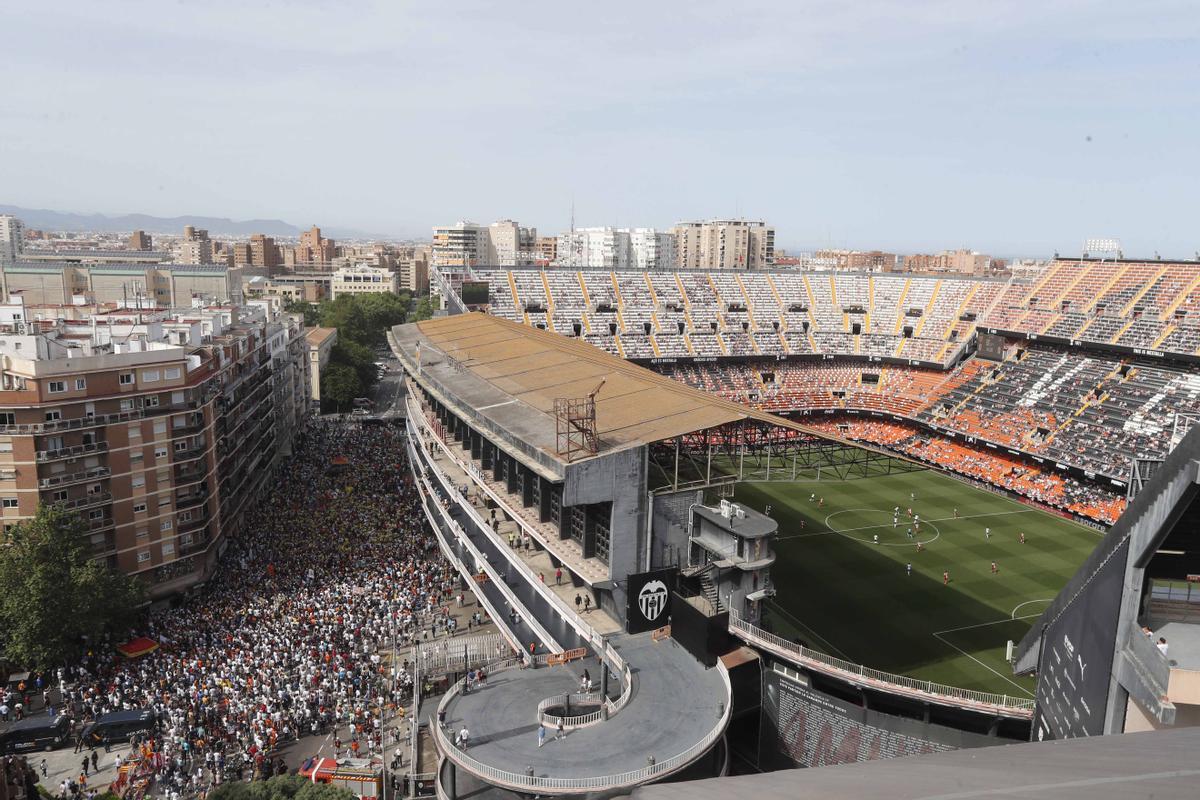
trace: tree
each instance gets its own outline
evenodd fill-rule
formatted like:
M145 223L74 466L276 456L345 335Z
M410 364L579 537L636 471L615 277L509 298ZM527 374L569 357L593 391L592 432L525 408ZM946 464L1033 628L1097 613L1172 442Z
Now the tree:
M375 364L374 354L366 345L351 341L343 341L339 340L331 350L330 359L331 363L341 364L352 368L357 375L363 391L368 390L378 382L378 376Z
M258 781L247 783L238 781L222 783L208 794L209 800L355 800L355 795L347 789L326 784L315 783L298 775L284 775L273 777L264 782Z
M321 377L321 394L322 404L327 407L342 411L349 408L355 398L362 396L363 387L357 373L352 366L342 363L336 363L331 360L327 366L323 369Z
M413 317L413 321L421 321L431 319L433 315L434 308L432 303L428 297L422 297L418 302Z
M311 303L301 300L295 300L293 301L287 301L284 305L284 311L288 313L302 314L304 318L304 325L307 327L314 327L320 325L320 312L318 307Z
M144 602L145 588L139 580L114 571L90 557L86 526L79 516L56 506L42 505L34 518L20 523L11 531L8 546L0 548L0 643L7 658L32 669L47 669L78 659L85 646L85 637L95 643L105 634L123 635L129 630L136 609Z

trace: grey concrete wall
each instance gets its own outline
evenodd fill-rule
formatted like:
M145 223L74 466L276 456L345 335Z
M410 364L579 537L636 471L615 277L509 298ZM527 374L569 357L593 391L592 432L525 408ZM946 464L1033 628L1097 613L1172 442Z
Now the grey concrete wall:
M624 580L629 574L641 571L645 542L644 530L647 516L645 463L646 447L638 447L567 466L562 500L564 507L592 503L611 502L611 556L609 578L617 583L613 590L613 609L624 623L626 600Z
M698 490L691 490L654 495L651 555L651 568L655 569L668 566L688 566L689 540L688 521L691 506L703 501L703 492Z

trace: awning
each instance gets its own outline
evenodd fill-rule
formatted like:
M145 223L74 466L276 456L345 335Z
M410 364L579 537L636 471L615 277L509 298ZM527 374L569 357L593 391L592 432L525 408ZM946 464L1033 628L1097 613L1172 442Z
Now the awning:
M159 648L159 644L153 640L146 637L138 637L116 647L118 653L127 658L134 658L142 656L152 652Z
M775 594L774 589L761 589L747 594L747 599L755 602L763 600Z

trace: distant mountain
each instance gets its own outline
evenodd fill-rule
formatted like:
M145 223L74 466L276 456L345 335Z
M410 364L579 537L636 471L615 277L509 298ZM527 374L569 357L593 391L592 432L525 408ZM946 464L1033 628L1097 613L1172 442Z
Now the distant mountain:
M15 206L0 204L0 214L10 214L21 218L27 227L55 231L71 231L122 232L140 229L150 233L164 233L179 234L186 225L209 230L213 235L249 235L255 233L282 236L299 236L300 228L280 220L252 220L238 221L225 218L198 216L182 216L166 218L142 214L109 215L76 213L42 209L31 209Z

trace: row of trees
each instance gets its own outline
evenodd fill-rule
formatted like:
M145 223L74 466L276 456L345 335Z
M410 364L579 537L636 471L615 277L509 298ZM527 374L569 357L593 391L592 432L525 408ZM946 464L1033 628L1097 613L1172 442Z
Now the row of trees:
M59 506L40 506L35 517L12 528L0 550L0 651L9 663L29 669L48 669L74 662L88 649L124 637L133 626L139 608L146 603L145 584L91 558L87 525L77 513L65 511Z
M304 314L306 325L338 329L338 340L333 349L328 365L323 369L321 383L322 411L344 411L350 408L354 399L365 395L377 381L374 349L386 343L386 333L389 328L407 321L411 296L407 292L399 294L384 294L344 295L334 300L314 304L298 301L288 305L286 311Z

